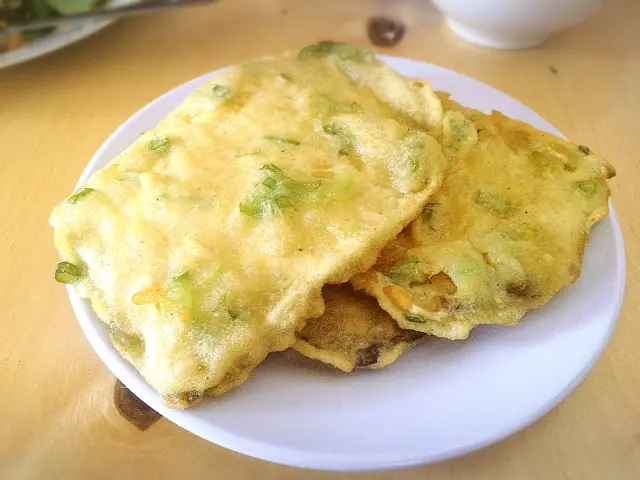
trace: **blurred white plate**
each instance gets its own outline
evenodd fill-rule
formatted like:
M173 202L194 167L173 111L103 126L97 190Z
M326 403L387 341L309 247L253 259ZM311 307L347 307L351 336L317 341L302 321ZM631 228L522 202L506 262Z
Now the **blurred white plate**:
M111 345L104 325L94 314L89 304L69 290L71 301L84 333L102 360L131 391L171 421L208 440L238 452L274 462L317 469L358 470L386 469L429 463L470 452L500 440L529 425L549 411L580 383L601 353L613 329L620 309L625 278L624 246L618 222L613 208L610 215L596 226L586 252L582 276L576 284L562 291L547 307L530 314L518 327L483 327L476 330L468 341L458 342L434 339L405 354L398 362L387 369L346 374L302 358L291 352L270 355L245 385L219 399L210 398L197 407L184 411L166 408L159 397ZM488 85L440 67L400 58L380 57L405 75L430 78L435 88L451 92L456 101L488 112L493 108L559 135L556 129L530 109ZM96 153L79 181L79 186L146 130L153 127L205 79L207 75L180 86L152 102L123 124Z
M95 19L93 20L87 20L58 27L51 33L26 44L19 48L6 52L0 54L0 68L3 68L30 60L46 54L71 44L84 38L104 28L113 22L113 19Z

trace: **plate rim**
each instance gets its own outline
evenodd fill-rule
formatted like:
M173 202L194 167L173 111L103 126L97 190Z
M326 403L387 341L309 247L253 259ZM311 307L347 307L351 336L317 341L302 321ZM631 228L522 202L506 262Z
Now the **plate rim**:
M198 420L194 422L188 410L177 410L168 408L159 400L159 396L139 375L128 362L117 353L111 344L106 345L100 337L94 321L104 326L100 320L91 318L89 302L76 294L72 286L66 287L74 313L81 328L94 351L111 372L115 376L133 392L170 421L207 441L231 450L266 461L297 467L336 471L367 471L396 469L433 463L461 456L499 442L528 427L551 411L581 383L601 356L615 328L623 304L626 276L626 254L619 220L610 198L609 200L609 216L613 233L611 241L616 253L616 285L615 298L610 301L611 320L607 329L592 352L589 361L585 363L570 382L556 395L519 422L480 442L443 451L438 455L431 454L392 460L387 458L375 461L363 454L349 454L338 457L326 453L314 454L304 450L295 450L288 447L278 446L228 431L219 429L216 441L212 440ZM105 156L105 152L117 138L159 101L174 95L180 90L187 88L193 89L209 77L229 67L223 67L183 83L154 99L122 123L102 144L85 167L74 190L83 185ZM480 83L534 114L547 124L552 125L536 112L511 96L486 83L450 69L419 60L387 55L378 55L385 63L408 62L458 75L469 81ZM553 126L556 134L562 134Z

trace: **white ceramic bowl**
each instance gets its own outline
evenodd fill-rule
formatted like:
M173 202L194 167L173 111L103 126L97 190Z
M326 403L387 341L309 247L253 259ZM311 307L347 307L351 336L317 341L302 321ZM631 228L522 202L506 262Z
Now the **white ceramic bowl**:
M448 25L456 34L468 41L483 46L502 49L520 49L533 47L545 41L553 32L565 29L582 21L595 12L603 5L604 0L433 0L433 4L444 14Z

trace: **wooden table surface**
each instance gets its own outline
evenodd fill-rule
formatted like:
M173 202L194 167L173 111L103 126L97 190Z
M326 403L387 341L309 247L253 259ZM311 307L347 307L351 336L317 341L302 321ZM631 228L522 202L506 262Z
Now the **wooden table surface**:
M0 466L0 478L107 478L324 479L396 478L401 479L639 479L640 473L640 218L636 209L640 196L640 1L610 0L601 13L584 24L557 35L540 48L506 53L472 46L451 35L426 1L322 0L229 0L207 7L125 19L87 39L45 57L0 72ZM104 140L133 113L170 88L218 67L326 38L368 44L364 25L371 15L388 15L406 22L407 34L399 46L378 51L437 63L488 83L529 105L566 134L610 159L619 173L611 186L626 242L628 267L626 296L618 326L603 355L581 386L563 403L531 427L498 444L465 457L422 468L372 474L318 472L285 467L243 456L206 442L163 419L142 433L118 415L112 401L114 378L90 348L75 319L63 287L53 281L52 270L58 260L47 219L53 206L71 191L84 166Z

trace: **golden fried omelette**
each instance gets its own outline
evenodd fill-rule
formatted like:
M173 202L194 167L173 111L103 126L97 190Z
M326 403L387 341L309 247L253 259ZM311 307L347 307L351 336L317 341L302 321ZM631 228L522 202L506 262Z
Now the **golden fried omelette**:
M370 268L384 246L417 216L441 182L446 162L438 141L426 131L438 135L442 119L440 102L426 82L408 80L376 59L371 52L349 45L324 42L291 54L254 61L224 70L188 97L177 109L137 140L55 209L51 217L56 245L64 261L56 268L56 280L74 284L79 295L89 299L99 318L108 325L112 343L171 407L186 408L207 394L219 395L242 383L269 352L290 348L305 320L323 314L322 287L328 283L340 283Z
M579 277L583 254L592 225L607 215L609 190L605 180L615 176L614 169L603 159L584 146L576 145L495 112L489 115L458 105L444 97L444 109L461 111L467 120L450 122L443 127L443 146L460 144L456 141L472 124L478 132L477 143L452 166L440 191L406 232L414 244L408 248L392 243L391 251L384 253L373 270L352 278L353 285L376 297L380 305L404 328L451 339L465 339L475 326L482 324L515 324L529 310L543 306L562 288L572 283Z
M324 286L323 297L326 307L324 314L320 317L308 320L304 328L296 334L297 338L293 348L306 357L318 360L336 367L346 372L350 372L356 367L382 368L394 362L401 354L421 341L425 335L420 332L401 329L393 318L380 307L374 298L361 292L357 292L348 284Z
M350 372L356 367L381 368L395 362L403 353L422 341L426 334L412 330L400 328L395 320L379 306L374 298L357 291L346 285L324 287L323 295L326 305L325 313L318 318L309 320L302 331L296 334L296 342L293 348L303 355L332 365L346 372ZM478 135L472 122L468 122L462 113L455 110L448 110L443 114L442 125L438 138L444 148L444 154L451 163L458 162L468 154L477 141ZM377 261L378 265L391 265L402 259L408 249L417 245L411 233L411 229L407 228L386 247Z

